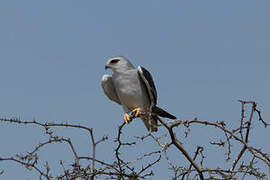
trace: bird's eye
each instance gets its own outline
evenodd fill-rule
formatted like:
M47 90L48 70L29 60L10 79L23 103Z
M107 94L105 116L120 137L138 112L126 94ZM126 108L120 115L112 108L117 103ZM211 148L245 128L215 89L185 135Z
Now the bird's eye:
M117 59L113 59L113 61L112 59L110 63L112 64L116 64L121 60Z

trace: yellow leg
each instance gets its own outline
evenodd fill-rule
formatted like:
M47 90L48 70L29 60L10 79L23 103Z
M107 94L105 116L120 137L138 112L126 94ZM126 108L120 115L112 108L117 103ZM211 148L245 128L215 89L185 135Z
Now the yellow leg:
M127 113L125 113L124 116L124 122L127 124L130 122L131 118L129 114Z
M134 118L140 117L138 116L142 113L141 112L140 108L134 108L136 109L132 110L132 114L136 117Z

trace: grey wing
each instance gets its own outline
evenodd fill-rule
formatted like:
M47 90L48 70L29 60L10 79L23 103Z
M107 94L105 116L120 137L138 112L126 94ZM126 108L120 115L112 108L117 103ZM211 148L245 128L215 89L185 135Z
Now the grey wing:
M112 76L107 74L105 74L104 76L103 74L102 81L102 87L104 91L104 92L107 96L108 98L117 103L121 105L121 103L116 92L112 79Z
M156 88L152 77L150 73L151 72L149 72L144 68L140 66L138 68L138 74L141 80L145 86L147 90L148 95L151 103L151 110L157 103L157 93Z
M156 132L158 128L156 127L158 126L157 123L158 119L156 115L163 117L166 117L172 119L176 119L176 117L170 114L164 110L156 106L157 102L157 93L152 76L151 75L146 69L140 66L138 68L138 74L143 86L144 84L147 90L148 96L150 100L151 105L150 106L150 111L155 113L149 118L142 118L144 123L149 131L154 132Z

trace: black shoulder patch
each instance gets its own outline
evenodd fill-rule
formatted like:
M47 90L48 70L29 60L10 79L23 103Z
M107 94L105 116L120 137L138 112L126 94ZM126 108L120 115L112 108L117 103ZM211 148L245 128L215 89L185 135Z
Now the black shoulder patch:
M152 77L150 73L151 72L149 72L144 68L140 66L139 65L138 72L139 76L143 81L147 89L148 93L148 94L150 98L153 102L150 104L156 105L157 103L157 93L155 85Z

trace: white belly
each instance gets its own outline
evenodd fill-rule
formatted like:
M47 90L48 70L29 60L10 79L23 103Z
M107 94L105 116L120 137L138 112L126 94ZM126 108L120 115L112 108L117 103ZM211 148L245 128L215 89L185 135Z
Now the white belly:
M117 94L125 110L126 111L130 111L136 108L141 108L142 110L146 108L149 104L147 94L146 95L142 86L141 88L141 84L138 78L137 70L133 72L130 72L125 74L121 74L121 76L116 76L112 79L115 85Z

